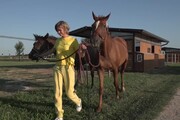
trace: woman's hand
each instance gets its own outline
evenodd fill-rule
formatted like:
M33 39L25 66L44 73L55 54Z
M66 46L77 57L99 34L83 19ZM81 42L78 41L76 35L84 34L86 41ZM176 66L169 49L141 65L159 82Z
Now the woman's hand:
M87 49L86 45L82 44L80 46L82 50L86 50Z

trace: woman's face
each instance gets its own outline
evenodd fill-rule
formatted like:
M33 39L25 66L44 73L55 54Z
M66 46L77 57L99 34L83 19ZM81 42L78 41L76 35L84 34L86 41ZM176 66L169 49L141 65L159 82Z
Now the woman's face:
M63 36L67 34L65 30L62 26L60 26L57 28L57 32L60 36L64 37Z

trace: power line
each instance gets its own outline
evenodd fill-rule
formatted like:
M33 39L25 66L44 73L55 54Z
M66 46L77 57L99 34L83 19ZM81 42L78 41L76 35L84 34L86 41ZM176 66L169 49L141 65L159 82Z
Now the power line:
M0 35L0 38L12 39L25 40L30 41L34 41L34 39L26 38L17 37L9 36Z

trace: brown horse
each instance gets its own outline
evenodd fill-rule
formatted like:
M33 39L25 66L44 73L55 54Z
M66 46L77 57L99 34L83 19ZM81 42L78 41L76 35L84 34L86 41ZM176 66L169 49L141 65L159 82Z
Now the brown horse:
M78 77L76 78L78 78L76 82L76 86L77 85L82 83L81 77L81 73L80 72L85 68L82 68L84 64L90 63L93 64L91 65L90 65L89 65L91 73L92 82L91 84L91 88L93 87L94 81L94 71L95 69L93 67L92 65L95 65L99 64L98 63L98 57L97 59L98 53L96 49L95 49L91 46L87 44L86 43L87 49L87 50L84 55L77 53L79 52L73 53L76 54L75 57L75 68L78 72ZM38 57L43 53L44 53L53 48L54 45L57 38L53 36L49 36L48 32L45 36L34 35L35 39L35 41L33 45L33 47L30 53L29 54L29 58L32 60L36 60L37 62L40 58ZM83 56L85 57L82 57Z
M107 23L108 17L109 19L110 14L106 16L97 16L92 12L94 23L92 24L92 28L91 43L95 46L99 48L100 52L99 62L100 66L98 68L98 72L100 83L99 88L99 105L97 109L97 112L100 112L102 109L102 101L104 81L104 73L105 69L107 69L112 70L114 79L114 84L116 91L116 97L119 98L119 93L120 91L118 81L118 75L119 69L120 67L121 79L121 92L125 91L123 76L128 60L128 53L127 44L125 40L119 37L113 37L110 35Z

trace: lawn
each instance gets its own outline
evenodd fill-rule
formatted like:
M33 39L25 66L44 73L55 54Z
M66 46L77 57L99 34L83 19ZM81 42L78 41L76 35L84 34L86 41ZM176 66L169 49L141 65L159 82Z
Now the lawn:
M147 73L143 73L125 72L125 85L126 89L125 93L121 94L121 99L117 100L115 96L115 89L113 85L113 78L105 76L105 81L102 113L96 113L96 108L98 104L98 90L99 82L96 75L95 78L95 85L91 90L90 85L90 79L83 85L79 86L76 88L78 96L82 97L83 104L83 108L82 112L78 113L76 112L75 105L67 98L65 94L63 96L63 105L65 111L64 116L64 120L150 120L154 119L168 102L175 93L177 88L180 87L180 64L173 64L171 65L167 65L164 69L160 70L155 70L151 72ZM52 71L53 63L42 62L20 62L0 61L0 120L52 120L56 117L55 113L54 102L54 90L53 92L54 85L52 77Z

